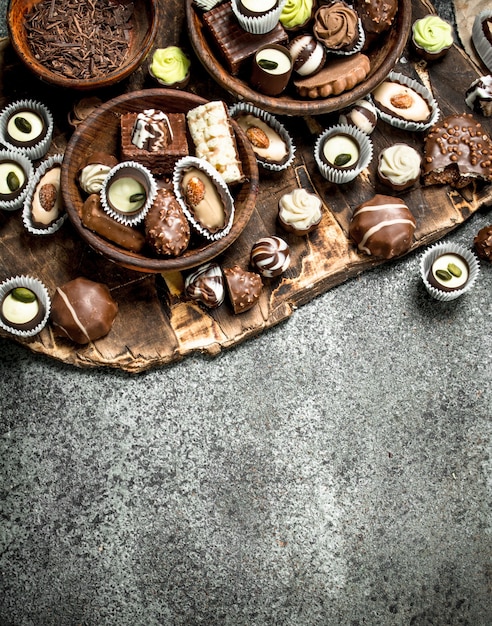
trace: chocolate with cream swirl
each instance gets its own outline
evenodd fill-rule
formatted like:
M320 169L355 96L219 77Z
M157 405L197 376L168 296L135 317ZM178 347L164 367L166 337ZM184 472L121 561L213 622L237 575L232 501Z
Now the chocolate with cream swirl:
M288 245L282 238L275 236L260 238L253 246L251 251L250 258L251 265L263 276L270 278L278 276L284 272L290 266L290 250Z
M200 302L209 308L215 308L221 305L224 300L224 280L222 270L218 264L210 262L203 265L186 277L185 282L185 294L189 299Z
M359 33L358 26L358 15L349 5L342 1L338 1L331 4L322 6L318 9L315 15L315 22L313 28L313 32L316 38L329 50L335 50L348 49L357 42Z

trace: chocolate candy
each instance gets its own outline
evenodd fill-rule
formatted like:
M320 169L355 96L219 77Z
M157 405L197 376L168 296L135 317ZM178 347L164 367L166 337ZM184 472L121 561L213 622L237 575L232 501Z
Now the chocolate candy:
M219 306L223 303L225 294L223 273L219 265L211 262L200 267L185 278L185 295L190 299L200 302L209 308L215 308Z
M253 246L250 255L250 260L251 264L262 276L271 278L276 277L283 273L290 266L290 252L288 244L282 239L276 236L260 238Z
M252 69L250 81L253 88L262 93L271 96L276 96L282 93L288 85L293 66L289 51L285 46L272 44L260 48L255 55L252 64Z
M425 138L423 168L423 181L425 185L442 184L448 184L456 188L464 187L474 180L479 179L490 182L492 178L492 141L480 123L471 114L449 115L432 127Z
M326 50L322 43L316 40L315 36L308 34L303 34L294 38L289 45L289 50L293 63L293 72L302 77L310 76L315 74L323 68L326 60Z
M491 74L475 79L465 93L465 102L472 110L486 117L492 116L492 74Z
M108 215L102 208L99 194L94 193L88 196L82 207L80 216L82 224L90 230L96 233L105 239L112 242L125 249L135 252L140 252L145 244L145 237L141 232L130 226L120 223Z
M0 313L0 318L5 325L13 329L25 331L34 329L43 320L45 313L45 308L36 295L32 290L25 287L16 287L7 293L1 304Z
M55 333L80 344L86 344L107 335L111 329L118 311L118 305L113 299L107 286L101 283L95 282L85 278L79 277L57 288L52 301L51 320Z
M31 208L31 222L34 227L42 229L48 228L58 220L61 214L64 209L61 191L61 184L60 180L61 174L61 164L56 164L52 167L47 169L38 182L33 194Z
M37 145L47 134L48 128L45 120L41 114L34 110L28 109L16 109L7 121L5 138L10 144L19 148L30 147Z
M190 229L189 224L174 194L169 190L163 189L159 189L155 200L144 220L144 224L147 240L153 250L159 254L174 256L178 256L184 252L188 246L190 238Z
M373 256L388 259L399 256L409 250L411 246L416 225L416 221L409 209L401 199L390 196L376 194L372 199L359 205L354 211L349 228L349 235L357 244L360 251Z
M436 258L431 267L427 277L430 285L442 291L450 292L462 289L468 280L470 270L467 262L462 256L455 253L446 253Z
M362 100L357 100L351 108L344 111L340 114L339 123L354 126L367 134L371 134L375 129L377 122L377 109L369 100L361 99Z
M257 303L260 297L263 284L261 278L257 273L243 270L240 266L236 265L229 268L225 268L223 272L226 282L229 298L235 314L239 314L249 310Z
M478 256L482 259L492 262L492 224L481 228L474 239L474 248Z

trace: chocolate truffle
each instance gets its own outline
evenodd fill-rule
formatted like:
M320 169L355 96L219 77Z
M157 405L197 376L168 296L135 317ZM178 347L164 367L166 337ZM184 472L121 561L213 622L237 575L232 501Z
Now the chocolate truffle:
M33 192L30 210L31 220L31 224L36 228L43 229L47 229L55 223L59 219L61 214L64 209L61 191L61 164L56 163L45 172L40 178Z
M379 155L377 173L379 180L385 185L395 191L402 191L410 187L419 180L421 171L421 164L422 158L420 154L416 149L409 145L404 143L395 143L381 151Z
M415 20L412 26L412 44L418 56L428 61L434 61L443 57L451 47L453 43L453 30L451 24L434 14L430 14L422 18Z
M185 294L189 299L197 301L209 308L216 308L223 303L225 294L223 273L220 267L217 263L210 262L198 268L186 277L185 282Z
M482 259L492 262L492 223L480 229L474 239L474 248L478 256Z
M316 194L310 193L305 189L299 188L285 194L279 199L279 209L278 218L280 223L285 230L299 236L306 235L315 229L319 224L322 218L321 199Z
M35 293L30 288L20 286L14 288L6 294L2 301L0 311L0 318L5 325L10 328L21 331L28 331L33 329L41 323L44 317L46 309Z
M79 277L57 288L52 301L51 320L55 333L62 337L66 337L76 343L85 344L103 337L108 334L112 327L118 311L118 305L111 296L109 289L106 285L81 277Z
M416 221L406 204L401 199L390 196L376 194L372 199L361 204L354 211L349 228L349 235L356 243L360 251L373 256L388 259L399 256L408 251L411 246L416 225Z
M362 21L363 27L371 42L378 35L388 30L393 23L398 9L398 0L372 0L369 2L366 0L354 0L353 6Z
M16 159L13 153L12 158L6 157L0 157L0 208L7 208L4 203L10 203L25 191L28 181L27 173L20 160Z
M11 145L20 148L36 146L46 135L48 129L46 121L41 114L33 109L27 108L15 110L9 117L6 126L5 138Z
M262 276L270 278L279 276L290 266L290 250L286 241L279 237L273 236L260 238L253 246L250 255L250 262L253 268L257 270Z
M150 171L144 166L137 162L131 161L123 161L113 168L106 177L100 192L100 196L103 209L116 220L128 225L133 225L142 222L154 200L157 192L156 181Z
M91 154L85 159L78 172L78 181L81 188L86 194L98 193L101 189L105 179L113 167L118 164L117 158L113 155L103 152L98 151Z
M479 122L471 114L449 115L432 127L427 134L424 144L423 181L425 185L442 184L448 184L455 188L463 188L476 179L492 183L492 141Z
M350 108L341 112L339 118L339 123L354 126L369 135L373 132L376 126L378 118L377 114L377 110L373 103L365 99L359 99Z
M293 63L293 72L301 77L305 77L314 75L324 67L326 59L326 48L311 34L305 33L292 39L288 47Z
M338 0L322 6L316 11L314 19L313 32L314 36L322 43L329 52L355 52L360 50L364 41L364 36L358 46L360 35L363 35L363 31L359 32L359 19L355 10L342 0Z
M437 257L432 264L427 277L429 284L437 289L445 292L449 292L463 289L469 278L469 267L465 258L455 253L446 253Z
M225 268L223 272L230 301L235 314L239 314L250 310L259 300L263 286L261 278L257 273L243 270L240 266L236 265L229 268Z
M492 116L492 73L475 79L467 90L465 96L465 101L468 107L473 110L473 111L486 117Z
M159 189L153 204L144 219L144 224L147 240L153 251L160 255L178 256L184 252L188 246L190 238L190 229L188 221L182 210L180 205L172 191L165 189Z
M488 9L485 9L478 14L475 18L472 29L472 41L476 51L487 69L492 72L492 10Z

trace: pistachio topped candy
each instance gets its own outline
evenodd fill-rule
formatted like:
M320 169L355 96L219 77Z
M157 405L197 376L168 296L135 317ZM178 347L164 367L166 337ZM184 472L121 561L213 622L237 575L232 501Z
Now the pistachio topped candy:
M128 224L136 224L143 220L154 200L157 192L157 185L150 171L139 163L128 161L121 162L111 170L105 179L100 192L101 202L104 210L118 221Z
M44 308L35 293L30 289L26 287L14 287L7 295L2 302L0 315L3 322L7 325L14 329L21 330L28 330L37 326L44 316Z
M45 155L49 147L53 130L53 119L49 110L43 105L35 101L21 100L8 105L0 114L0 141L9 149L21 152L31 159L38 159Z
M447 253L440 256L438 256L432 265L428 277L429 283L433 286L444 291L451 291L461 289L467 282L469 274L469 267L467 262L462 256L455 253Z

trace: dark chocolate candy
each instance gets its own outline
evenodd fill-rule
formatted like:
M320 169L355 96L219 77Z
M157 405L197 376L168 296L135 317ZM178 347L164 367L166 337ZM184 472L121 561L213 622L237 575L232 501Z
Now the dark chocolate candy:
M236 265L229 268L225 268L223 272L226 282L229 298L235 314L239 314L249 310L257 303L260 297L263 284L261 278L257 273L243 270L240 266Z
M492 262L492 223L480 229L474 239L474 248L478 256L482 259Z
M181 207L172 191L165 189L159 189L152 207L151 207L144 220L145 231L148 243L153 250L158 254L163 255L178 256L184 252L188 246L190 238L190 227Z
M0 308L0 318L5 325L13 329L25 331L34 329L43 320L46 310L44 306L34 292L27 288L23 287L19 287L13 289L5 295Z

